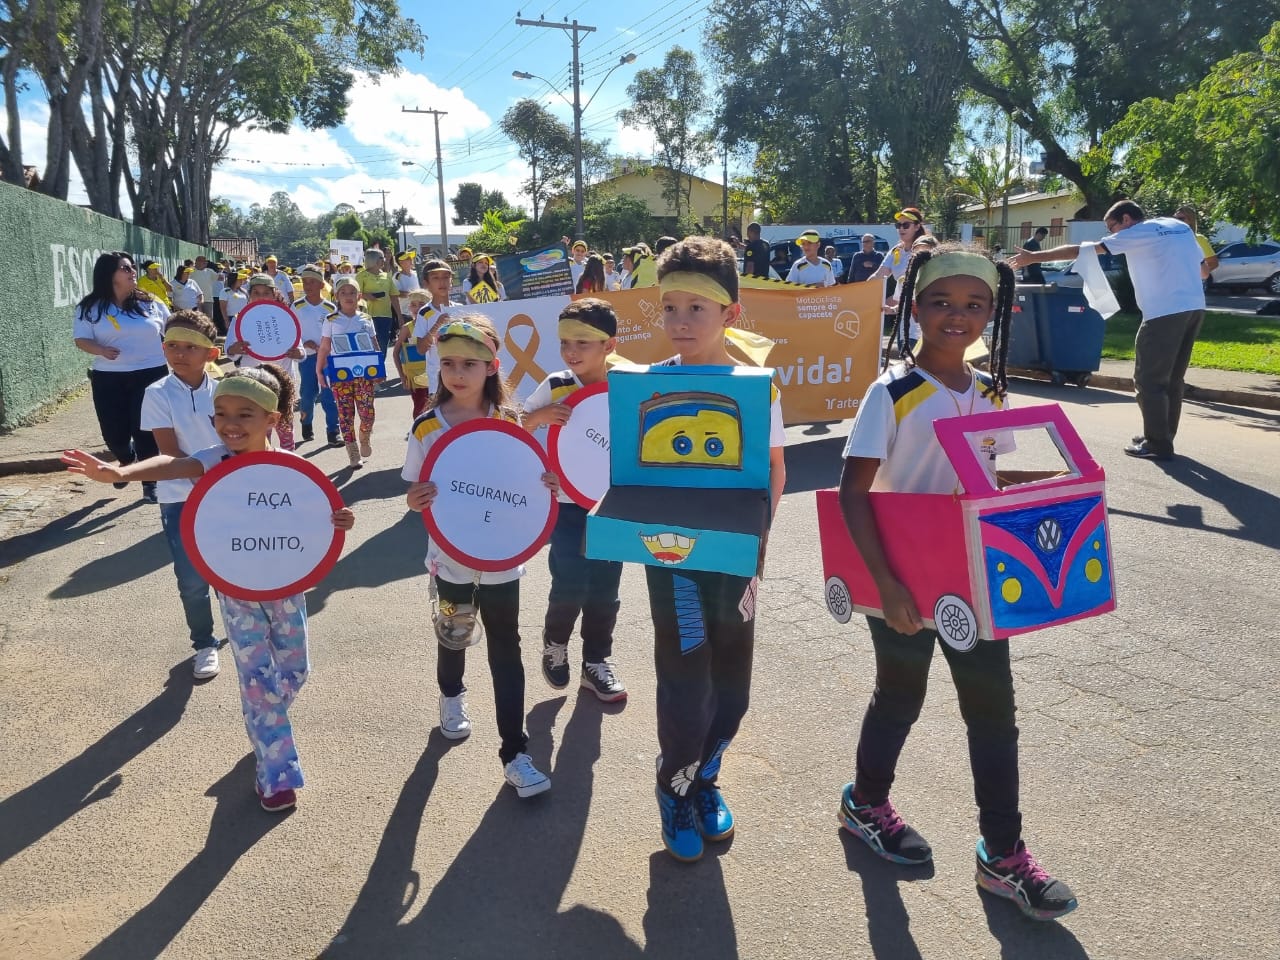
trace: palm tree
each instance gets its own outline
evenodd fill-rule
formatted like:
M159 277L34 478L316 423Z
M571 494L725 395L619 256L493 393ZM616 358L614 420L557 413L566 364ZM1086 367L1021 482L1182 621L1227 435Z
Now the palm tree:
M1023 187L1024 182L1017 168L1017 161L1003 158L1001 149L994 147L975 148L965 156L961 175L955 180L955 187L975 201L982 203L986 211L987 237L991 236L993 209L1006 194Z

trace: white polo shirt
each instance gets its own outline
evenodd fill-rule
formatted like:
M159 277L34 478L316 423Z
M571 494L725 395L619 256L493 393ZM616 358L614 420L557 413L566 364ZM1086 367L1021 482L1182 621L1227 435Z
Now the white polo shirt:
M142 402L140 427L145 430L173 429L180 449L188 455L220 443L212 423L213 411L213 393L217 382L206 375L199 387L191 388L176 375L171 373L146 388ZM158 481L157 496L160 503L184 502L192 491L195 481L187 479Z
M793 264L786 278L786 282L820 286L835 286L835 278L831 264L826 259L819 257L816 263L812 263L806 258L802 257Z
M1147 219L1105 237L1100 242L1112 253L1125 255L1137 303L1145 320L1188 311L1205 309L1206 303L1199 268L1204 255L1190 227L1180 221L1165 216Z
M313 341L318 347L323 335L323 324L329 316L337 311L337 305L322 298L319 303L313 304L304 297L293 301L292 306L293 311L298 318L301 329L301 337L306 356L315 356L316 350L304 347L307 341Z
M202 269L193 269L189 278L195 282L202 292L205 301L212 302L215 292L215 283L219 282L220 276L219 272L209 267Z

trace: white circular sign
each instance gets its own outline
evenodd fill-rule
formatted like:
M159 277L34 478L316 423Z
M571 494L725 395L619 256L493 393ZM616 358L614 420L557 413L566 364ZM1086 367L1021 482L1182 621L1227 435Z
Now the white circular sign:
M273 362L284 358L301 343L301 326L296 316L290 308L281 303L262 300L248 304L236 316L234 334L236 340L245 342L250 356L262 361Z
M331 514L344 505L334 485L316 466L298 456L274 452L234 455L205 474L189 496L182 514L181 533L192 562L207 582L226 595L241 600L278 600L314 586L335 565L346 537L333 527Z
M607 384L602 382L579 390L570 395L566 403L573 410L569 420L564 426L552 426L548 433L548 451L554 471L559 475L563 489L575 503L589 510L603 497L610 485L609 411Z
M422 517L430 535L449 556L477 570L494 572L511 569L531 557L549 538L559 507L541 477L550 468L540 447L521 426L493 418L483 418L455 427L428 453L419 478L437 484L437 496Z

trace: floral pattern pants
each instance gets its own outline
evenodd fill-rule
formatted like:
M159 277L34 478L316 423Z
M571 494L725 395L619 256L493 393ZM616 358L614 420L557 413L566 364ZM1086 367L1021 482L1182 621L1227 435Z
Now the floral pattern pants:
M374 423L374 400L376 385L374 381L361 379L353 381L331 382L332 390L337 407L339 426L344 444L356 443L355 418L358 413L361 424L361 435L366 437L371 434Z
M263 796L303 786L304 780L295 746L288 710L309 673L308 629L304 595L300 594L273 601L245 601L218 594L226 629L234 652L246 730L255 755L257 784Z

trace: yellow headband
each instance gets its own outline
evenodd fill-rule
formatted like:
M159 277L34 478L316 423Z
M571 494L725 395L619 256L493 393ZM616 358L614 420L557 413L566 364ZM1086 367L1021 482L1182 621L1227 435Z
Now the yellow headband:
M220 381L214 392L214 399L224 396L234 396L247 399L269 412L277 412L279 407L279 398L269 387L248 376L229 376Z
M482 329L464 321L453 321L442 327L438 333L437 353L442 358L447 356L479 359L487 362L496 358L497 346Z
M216 345L205 335L189 328L174 326L166 330L164 336L164 342L180 342L192 344L206 348L212 348Z
M725 306L732 304L735 300L726 288L706 274L690 271L674 271L665 275L659 282L661 293L676 292L684 292L704 297Z
M578 319L572 318L568 319L560 319L558 323L558 335L560 340L574 340L604 342L612 338L608 333Z
M999 273L995 263L984 255L960 251L954 251L933 256L921 266L915 282L915 291L917 296L932 283L943 278L959 276L970 276L983 281L989 286L994 300L998 296Z

